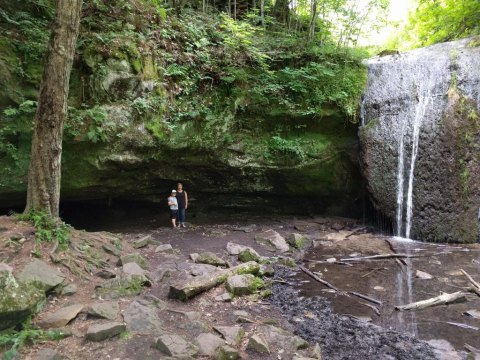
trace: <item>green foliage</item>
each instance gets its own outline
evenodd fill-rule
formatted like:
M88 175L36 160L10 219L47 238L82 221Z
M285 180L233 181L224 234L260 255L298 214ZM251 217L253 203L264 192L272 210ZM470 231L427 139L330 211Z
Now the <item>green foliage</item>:
M47 331L40 329L33 328L31 325L31 321L29 318L23 325L23 329L19 331L13 330L7 330L0 333L0 349L4 349L3 360L12 360L17 357L19 349L28 344L32 344L43 341L54 341L62 339L65 337L63 333L59 331Z
M30 221L36 229L36 242L51 242L56 241L60 250L66 250L70 243L71 226L57 219L55 219L43 212L35 211L30 211L29 213L17 215L17 219L23 221Z
M107 121L108 118L105 110L98 106L95 106L91 108L78 109L72 108L69 109L69 115L64 127L66 134L73 137L84 134L88 140L94 143L107 141L109 130L113 127L114 123L111 121Z
M412 48L425 46L441 42L449 41L466 37L480 34L480 2L476 0L416 0L414 10L410 12L408 24L399 33L396 38L392 40L400 44L405 44L403 48Z

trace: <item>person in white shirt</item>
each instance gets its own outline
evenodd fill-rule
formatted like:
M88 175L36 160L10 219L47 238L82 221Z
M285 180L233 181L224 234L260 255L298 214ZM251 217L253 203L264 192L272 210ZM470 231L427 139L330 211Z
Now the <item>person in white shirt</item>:
M172 225L175 228L177 228L176 222L178 211L178 203L176 197L176 190L172 190L171 193L171 194L168 198L168 205L170 208L170 214Z

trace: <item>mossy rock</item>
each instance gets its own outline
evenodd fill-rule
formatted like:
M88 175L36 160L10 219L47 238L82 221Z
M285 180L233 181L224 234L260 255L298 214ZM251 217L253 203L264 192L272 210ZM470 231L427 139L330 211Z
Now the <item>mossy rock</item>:
M241 262L245 262L254 261L258 262L260 260L260 256L259 255L254 249L250 248L245 248L239 253L238 258Z
M144 279L138 276L132 276L128 278L118 278L110 279L104 282L101 286L96 288L95 291L96 295L105 299L114 299L124 297L139 295L143 291Z
M120 258L117 264L118 266L122 266L128 263L133 262L137 263L142 269L148 269L148 265L146 260L138 253L130 253L132 254L128 254L121 257Z
M310 246L312 242L308 236L296 233L293 233L288 235L286 240L289 244L297 249L302 249Z
M3 276L5 286L0 291L0 331L14 326L24 321L25 319L41 310L45 301L45 293L32 284L18 283L16 281L11 273L7 273L7 275Z

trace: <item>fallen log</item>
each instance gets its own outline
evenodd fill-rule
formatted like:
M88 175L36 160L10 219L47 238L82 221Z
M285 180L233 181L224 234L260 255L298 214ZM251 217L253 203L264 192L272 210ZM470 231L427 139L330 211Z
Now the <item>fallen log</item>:
M400 311L415 310L419 310L435 306L441 305L445 305L456 302L466 301L466 293L461 291L449 294L448 293L444 293L436 297L404 305L400 305L395 307L396 310Z
M315 280L332 289L338 292L340 292L340 290L336 287L328 282L322 279L321 278L310 271L303 266L300 265L299 268L305 273L311 277Z
M339 260L343 262L356 261L364 261L372 260L393 259L410 258L423 257L427 255L402 254L400 253L396 253L394 254L382 254L363 257L343 258Z
M230 268L226 269L209 274L201 276L180 284L174 284L170 286L169 295L170 298L177 299L184 301L188 300L196 295L215 287L223 283L231 276L238 274L257 274L260 269L259 263L252 261Z
M466 343L464 344L464 348L477 357L480 356L480 349L478 349Z
M378 300L362 294L357 292L347 292L350 294L358 297L371 302L377 305L382 305L382 302Z
M468 279L473 286L479 291L480 291L480 284L475 281L467 272L462 269L459 270L468 278Z

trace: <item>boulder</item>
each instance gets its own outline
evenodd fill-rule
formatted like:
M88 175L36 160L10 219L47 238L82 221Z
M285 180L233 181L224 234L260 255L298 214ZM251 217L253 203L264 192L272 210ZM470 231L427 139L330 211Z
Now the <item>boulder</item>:
M214 326L214 330L221 334L222 336L230 345L237 346L239 345L242 339L245 334L245 332L243 328L239 326Z
M108 338L113 337L119 335L124 332L126 328L125 324L117 322L112 322L104 324L97 324L89 326L86 335L86 339L92 341L102 341Z
M239 351L227 345L223 345L218 348L216 353L214 357L214 359L219 360L237 360L241 359L241 357Z
M263 338L256 334L253 334L249 339L247 346L247 350L252 350L259 353L270 353L270 351L269 347L267 343Z
M157 308L153 305L149 303L143 304L137 301L133 301L126 310L123 315L128 329L130 331L141 334L155 334L162 333L162 326L161 321L157 314Z
M197 346L199 350L198 354L200 355L213 356L216 352L219 347L225 344L225 341L219 337L213 334L209 333L203 333L198 335L194 342L196 346Z
M167 334L161 336L157 338L153 346L160 351L166 355L178 358L195 356L198 352L198 347L188 342L182 337L178 335L172 334Z
M69 296L74 295L77 291L77 285L73 283L71 283L61 289L60 294L64 296Z
M37 259L33 259L25 266L18 276L19 282L27 283L31 283L43 291L47 292L53 289L59 285L63 283L65 276L54 268L49 265L43 261Z
M196 263L207 264L215 266L228 266L227 262L219 257L215 254L211 252L204 252L199 254L195 261Z
M311 239L307 236L302 234L294 233L292 233L288 235L286 239L289 244L293 247L297 249L303 249L309 247L312 243Z
M284 237L283 237L277 232L271 229L256 235L255 239L258 243L272 247L276 250L283 253L289 251L290 249Z
M137 263L133 262L131 262L123 265L122 269L123 273L123 277L128 279L135 278L140 279L145 283L150 282L150 281L147 276L148 272L140 267Z
M246 246L230 242L228 242L226 246L226 249L229 255L234 255L236 256L240 254L240 252L246 248Z
M141 268L146 269L148 268L147 261L138 253L131 253L120 257L120 258L117 264L118 266L122 266L125 264L132 262L137 263Z
M67 306L57 310L54 312L45 316L37 323L41 328L46 329L63 327L67 325L70 321L77 317L78 314L83 310L84 306L81 304L76 304Z
M10 272L5 272L6 275L3 275L3 286L0 287L0 331L14 326L20 323L30 316L38 312L45 302L45 293L32 284L22 283L17 283L13 276ZM0 274L0 278L2 278L1 272Z
M147 235L137 240L133 241L132 246L136 249L142 248L145 247L150 244L150 243L152 239L151 235Z
M238 259L242 262L254 261L258 262L260 259L260 255L253 249L249 247L245 247L238 255Z
M228 278L226 284L226 289L235 296L240 296L244 295L253 294L257 289L255 283L257 278L251 274L244 274L242 275L235 275Z
M88 310L88 314L92 316L103 318L110 320L115 320L117 317L120 310L118 302L109 301L105 302L98 302L93 304Z

